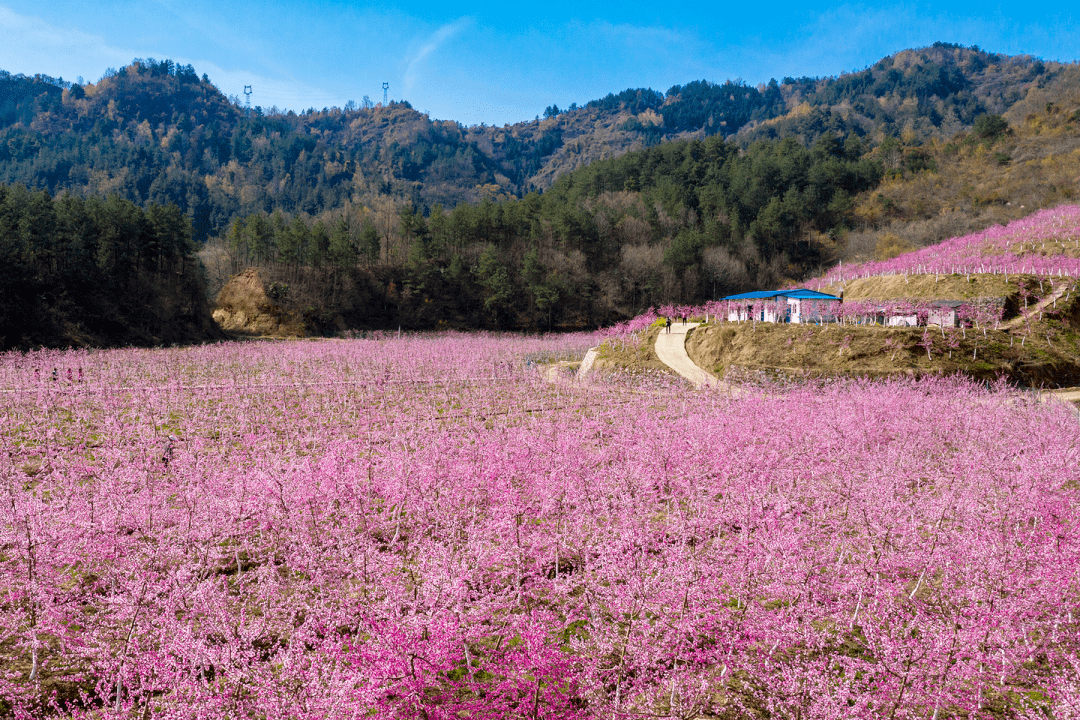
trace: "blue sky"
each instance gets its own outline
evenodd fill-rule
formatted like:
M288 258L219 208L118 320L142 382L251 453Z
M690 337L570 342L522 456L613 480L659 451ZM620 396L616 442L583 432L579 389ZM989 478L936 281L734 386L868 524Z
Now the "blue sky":
M390 83L390 98L403 99L435 118L500 125L534 118L553 102L563 108L630 87L666 88L696 79L723 80L741 78L752 85L785 76L830 75L860 69L895 51L943 40L1010 54L1027 53L1049 60L1080 60L1080 10L1065 2L1015 3L887 2L874 4L756 3L575 2L503 3L348 2L340 0L284 1L270 4L243 0L48 0L0 0L0 70L97 81L108 67L117 68L136 58L172 59L204 73L226 94L241 95L245 84L253 86L252 104L298 110L382 97L382 82Z

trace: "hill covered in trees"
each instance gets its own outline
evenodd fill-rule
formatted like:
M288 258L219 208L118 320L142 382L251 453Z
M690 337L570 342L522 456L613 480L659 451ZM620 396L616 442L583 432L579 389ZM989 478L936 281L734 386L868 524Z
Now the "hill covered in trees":
M844 256L847 261L884 260L895 255L1029 215L1036 210L1074 202L1080 194L1080 67L1069 72L1077 81L1070 84L1036 89L1002 116L986 115L977 120L971 131L925 141L889 139L873 151L885 169L885 179L874 192L862 194L856 203L853 230L845 239Z
M780 282L831 262L837 235L852 225L856 196L878 185L884 171L856 138L845 143L825 135L808 149L793 139L755 143L746 151L717 134L707 139L671 142L592 164L560 177L547 192L444 209L436 206L427 217L408 203L393 213L358 209L328 212L314 219L258 214L234 221L223 241L213 243L203 255L215 288L249 266L260 266L268 286L276 286L281 300L315 332L347 327L438 327L442 324L535 329L594 327L628 317L646 307L671 301L691 303L756 285Z
M758 139L798 136L808 143L825 133L845 135L853 133L879 142L886 137L923 141L933 138L948 138L971 129L977 117L986 114L1004 114L1038 90L1075 83L1074 66L1046 62L1027 56L1008 56L941 42L927 48L903 51L880 60L865 70L832 78L785 78L779 88L784 112L772 118L756 119L742 127L738 134L743 145Z
M138 60L92 84L79 85L44 76L24 77L0 72L0 181L84 196L115 194L140 205L174 203L191 217L195 242L224 231L233 219L256 212L310 213L359 205L373 207L384 200L410 203L427 214L433 206L521 196L534 189L547 189L566 171L668 140L713 137L733 138L744 149L755 140L797 137L807 147L823 134L857 136L873 146L891 136L921 141L968 131L979 114L1003 114L1034 91L1070 81L1069 66L939 43L931 47L898 53L861 72L826 78L788 78L753 87L740 80L689 82L666 90L631 89L564 110L549 105L542 119L499 127L466 127L454 121L433 119L400 101L381 106L311 109L298 113L256 107L248 117L235 98L226 98L205 76L170 61Z
M428 327L442 323L507 327L595 327L668 302L696 303L738 291L800 281L841 260L882 259L1074 199L1080 167L1080 83L1072 88L1041 88L1013 107L1009 115L978 115L971 130L941 139L887 138L875 147L851 133L843 140L826 132L808 148L797 139L759 140L744 149L734 136L668 142L594 163L561 176L544 194L433 209L426 218L414 205L324 213L314 218L256 214L236 223L215 250L221 279L252 264L302 292L304 308L322 308L328 320L337 305L297 265L335 274L354 266L364 269L367 315L355 314L338 325Z
M142 59L89 85L0 73L0 181L9 183L9 194L63 207L81 197L87 209L127 203L128 212L178 212L203 262L212 294L233 275L255 265L279 309L307 333L378 327L462 327L545 328L596 327L666 302L693 303L743 289L795 281L840 259L886 256L1069 198L1080 93L1080 68L940 43L890 56L861 72L830 78L787 78L752 88L743 81L694 81L662 92L636 88L567 109L549 106L542 119L499 128L434 120L404 102L291 112L256 107L250 114L191 67ZM41 288L55 286L65 298L77 275L43 274L35 250L18 266L32 269L18 291L25 307L59 307ZM70 321L64 333L30 322L35 334L4 327L6 338L77 338ZM129 337L144 344L167 339L157 325ZM139 278L151 271L141 258L133 261ZM107 263L93 270L105 288Z

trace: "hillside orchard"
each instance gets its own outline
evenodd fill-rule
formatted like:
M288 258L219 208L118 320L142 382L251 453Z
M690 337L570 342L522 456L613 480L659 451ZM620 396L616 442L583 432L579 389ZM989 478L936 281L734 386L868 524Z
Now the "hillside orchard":
M807 287L820 289L842 281L874 276L928 274L1030 274L1066 278L1080 278L1080 205L1063 205L1052 209L1042 210L1022 219L967 235L948 239L941 243L885 261L834 267L822 277L810 282Z
M1004 225L995 225L977 233L949 239L941 243L885 261L835 266L822 276L805 281L803 287L826 292L841 292L848 282L873 278L932 276L936 281L948 276L962 276L968 279L998 275L1008 283L1011 276L1015 289L1005 290L1017 294L1024 306L1017 311L1026 322L1030 307L1039 302L1060 299L1066 303L1080 282L1080 205L1062 205ZM722 321L732 313L748 314L751 319L766 313L783 315L787 301L781 298L731 301L715 300L698 305L665 305L607 329L604 335L620 337L637 332L660 317L680 317ZM935 311L935 300L918 297L927 289L913 286L908 296L897 298L848 299L828 310L829 320L849 324L872 322L875 316L918 316L920 325ZM1005 298L965 298L962 306L958 308L960 319L969 324L998 326L1003 318Z
M1073 408L1007 389L947 379L830 382L725 392L697 391L661 375L615 376L589 383L539 373L539 364L580 355L598 336L439 335L312 342L224 344L183 349L9 353L0 358L0 713L17 717L132 718L525 718L736 717L811 718L1077 717L1080 705L1080 426Z

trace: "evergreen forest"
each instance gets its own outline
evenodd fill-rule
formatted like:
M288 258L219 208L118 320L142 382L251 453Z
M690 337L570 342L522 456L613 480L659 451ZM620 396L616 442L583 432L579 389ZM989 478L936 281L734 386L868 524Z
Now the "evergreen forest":
M0 186L0 348L42 345L152 345L212 339L223 336L210 319L200 266L193 254L189 219L176 205L149 205L146 210L115 194L102 198L80 198L67 194L54 199L46 191L28 191L24 186Z
M257 213L236 220L210 256L226 263L221 279L253 265L302 295L308 325L329 331L343 304L341 289L365 277L363 295L381 297L379 324L435 328L441 323L477 327L536 329L596 327L664 302L691 303L754 286L779 282L831 262L832 237L851 223L854 196L876 186L884 174L880 162L868 157L860 141L823 137L808 149L793 139L757 142L745 151L718 135L703 139L666 143L590 165L562 176L546 193L532 192L520 198L434 208L427 216L408 203L392 214L363 210L325 214L313 220ZM345 325L363 325L361 317L350 317Z

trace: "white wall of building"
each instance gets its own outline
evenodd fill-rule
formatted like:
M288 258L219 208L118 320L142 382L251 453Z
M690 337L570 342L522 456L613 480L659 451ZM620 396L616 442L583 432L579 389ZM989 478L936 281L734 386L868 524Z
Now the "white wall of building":
M945 327L956 327L958 326L956 309L944 307L946 308L935 308L930 311L928 315L928 324L933 325L937 325Z
M890 327L913 327L917 326L917 315L913 314L909 315L891 315L886 318L886 325Z
M726 319L731 322L743 322L752 321L776 323L807 323L830 322L835 320L838 301L802 299L794 298L784 298L786 305L774 300L767 300L756 308L752 304L729 310Z

